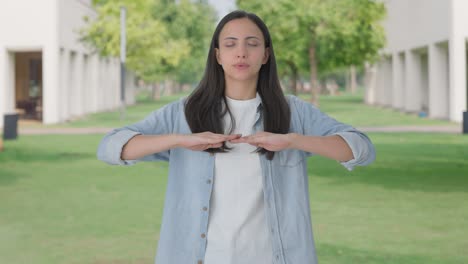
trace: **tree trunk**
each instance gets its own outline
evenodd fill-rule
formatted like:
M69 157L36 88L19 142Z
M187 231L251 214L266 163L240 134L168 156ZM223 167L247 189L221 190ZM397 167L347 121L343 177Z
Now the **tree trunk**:
M168 79L166 79L164 83L164 93L165 95L169 95L169 96L173 94L173 90L174 86L172 80Z
M155 100L159 100L160 98L160 84L156 82L157 83L152 84L152 99Z
M312 40L309 47L309 53L310 73L311 95L311 103L318 107L319 105L319 94L320 90L318 82L317 66L318 64L316 56L316 44L314 39L312 39Z
M346 84L345 90L347 93L351 93L351 69L347 70L346 69L345 86Z
M356 72L356 68L353 64L350 69L351 78L350 87L351 93L354 94L357 92L357 83Z
M288 63L291 70L291 84L290 91L293 93L291 94L297 95L297 87L298 71L297 67L292 63Z

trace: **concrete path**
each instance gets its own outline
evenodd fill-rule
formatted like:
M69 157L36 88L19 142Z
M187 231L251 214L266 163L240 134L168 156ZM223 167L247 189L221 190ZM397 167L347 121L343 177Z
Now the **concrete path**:
M363 127L357 128L364 132L407 132L442 133L462 134L462 129L461 125L459 126L396 126L374 127Z
M358 129L364 132L409 132L440 133L461 134L462 132L461 124L460 126L397 126L375 127L358 127ZM95 127L85 128L34 128L20 127L18 131L19 135L31 135L54 134L104 134L112 130L114 128L99 128Z

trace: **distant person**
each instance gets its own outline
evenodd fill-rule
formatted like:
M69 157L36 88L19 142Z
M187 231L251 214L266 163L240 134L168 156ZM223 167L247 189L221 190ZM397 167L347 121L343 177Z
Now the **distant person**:
M130 165L138 161L150 161L161 160L169 162L169 174L160 237L156 259L156 264L270 264L274 263L291 264L312 264L317 262L311 224L306 157L315 154L339 161L349 170L358 165L367 165L375 159L375 150L369 138L349 125L342 124L323 113L310 104L292 96L285 97L279 83L274 52L269 32L263 21L254 14L241 11L235 11L225 16L219 23L212 38L204 75L198 86L188 98L183 98L156 111L138 123L114 130L106 135L100 143L97 154L99 159L111 164Z

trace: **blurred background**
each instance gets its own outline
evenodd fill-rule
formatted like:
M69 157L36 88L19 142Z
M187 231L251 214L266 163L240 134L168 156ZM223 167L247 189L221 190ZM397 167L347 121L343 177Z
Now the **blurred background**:
M430 263L468 263L468 202L468 80L468 0L270 0L197 0L18 0L0 2L0 192L0 263L153 263L158 241L167 177L167 163L143 163L129 167L110 166L96 160L95 154L100 138L111 129L135 122L162 106L189 94L195 88L203 73L211 37L218 21L231 10L242 9L258 14L270 29L284 93L293 94L314 104L333 117L367 132L377 149L377 160L371 165L348 172L337 163L320 157L308 158L311 208L318 255L320 263ZM125 11L125 28L121 24L122 6ZM125 52L120 48L125 38Z

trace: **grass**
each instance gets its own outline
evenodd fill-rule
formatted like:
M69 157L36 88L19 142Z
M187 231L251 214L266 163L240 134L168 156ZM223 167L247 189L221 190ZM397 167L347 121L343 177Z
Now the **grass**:
M371 106L363 104L363 98L361 94L345 94L338 96L320 96L320 109L340 121L351 124L358 127L389 126L403 126L407 125L416 126L422 125L426 126L439 125L457 126L457 124L446 120L438 120L418 117L418 115L414 113L405 113L391 108ZM305 100L309 100L311 95L301 94L300 97Z
M20 135L18 141L5 141L5 151L0 153L0 263L22 264L87 263L93 264L122 263L153 263L157 244L167 179L167 164L162 162L140 164L130 167L108 166L96 160L95 150L102 135L48 135L26 136ZM391 264L395 263L414 264L449 264L468 263L468 226L465 221L468 217L468 137L460 135L413 133L369 133L379 153L376 162L371 165L348 172L336 162L317 157L308 159L310 197L314 231L320 263L333 264ZM367 106L359 106L352 97L322 97L322 107L339 116L346 116L353 112L366 113ZM147 102L128 110L137 119L142 112L146 114L157 106ZM116 126L114 118L107 118L104 113L102 121L92 116L81 124L86 126L108 122L105 126ZM402 119L389 112L389 123ZM379 122L376 115L369 115L367 122ZM388 110L378 108L375 112Z

